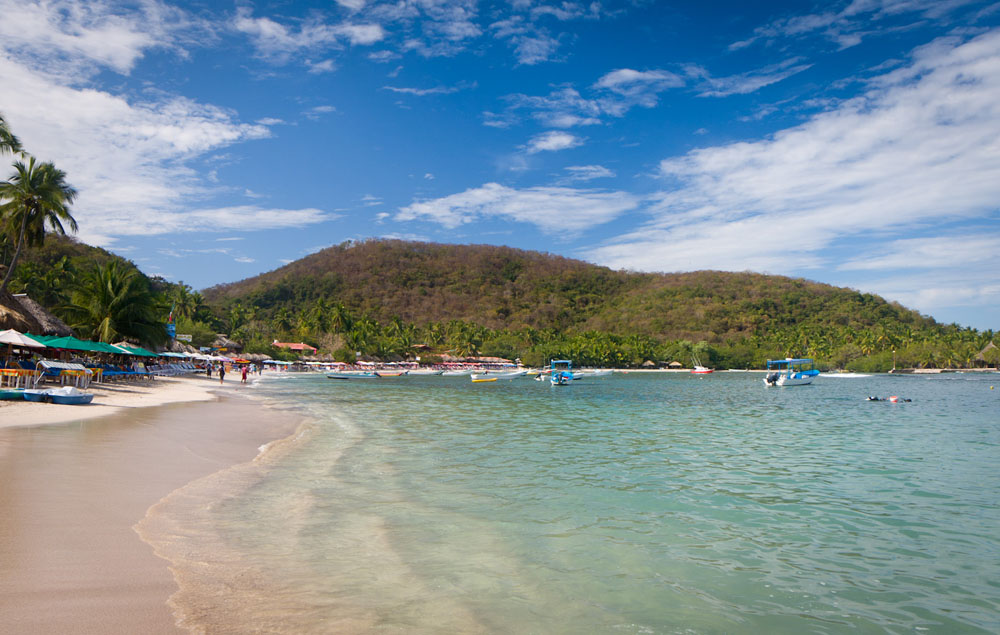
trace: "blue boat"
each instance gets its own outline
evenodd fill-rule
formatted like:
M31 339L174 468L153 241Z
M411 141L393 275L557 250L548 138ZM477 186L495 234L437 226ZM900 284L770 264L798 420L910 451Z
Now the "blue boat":
M24 389L0 389L0 400L24 400Z
M40 389L25 389L22 397L27 401L36 402L43 402L47 396L49 391Z
M572 369L572 360L552 360L550 363L550 381L552 386L561 386L570 384L575 378Z
M61 388L48 390L44 399L54 404L67 405L82 405L91 403L94 397L93 393L84 393L71 386L67 386Z

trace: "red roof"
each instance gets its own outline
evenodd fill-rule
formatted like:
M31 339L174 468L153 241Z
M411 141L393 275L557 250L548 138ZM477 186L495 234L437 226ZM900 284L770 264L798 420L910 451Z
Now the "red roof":
M306 350L314 352L317 350L316 348L304 343L285 343L274 341L273 346L284 348L297 351L302 351Z

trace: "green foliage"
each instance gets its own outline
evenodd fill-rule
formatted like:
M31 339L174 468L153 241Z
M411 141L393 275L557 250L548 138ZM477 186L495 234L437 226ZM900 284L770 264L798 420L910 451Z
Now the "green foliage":
M6 181L0 183L0 224L6 237L13 240L14 248L8 268L0 285L0 292L7 289L23 247L43 244L47 228L60 234L65 234L64 222L73 232L77 230L76 221L69 212L69 208L77 193L66 181L64 172L48 162L36 163L35 157L28 157L27 163L20 161L14 163L14 174Z
M894 348L899 366L958 365L974 362L981 337L975 330L940 325L927 317L873 295L804 280L758 274L706 271L676 274L643 274L620 272L552 255L484 245L462 246L377 240L337 245L267 274L205 291L205 299L220 318L253 310L264 333L319 343L334 333L338 344L325 349L353 362L354 352L390 359L412 356L411 344L420 343L456 356L499 356L539 366L551 358L570 358L582 365L636 367L646 362L691 364L693 357L712 367L761 368L767 359L795 356L813 357L828 367L890 370Z
M192 336L190 345L196 347L209 347L217 337L216 330L212 327L204 322L196 321L184 316L180 316L175 318L176 332L179 334L188 334Z
M122 339L148 345L163 344L167 338L163 317L166 310L150 289L148 280L136 270L129 268L118 261L111 261L86 273L74 290L71 303L62 308L62 315L74 330L83 337L105 342L114 342Z
M798 279L753 274L703 271L679 274L642 274L619 272L555 256L500 247L440 245L386 241L347 243L318 253L263 276L198 293L185 284L145 278L128 260L55 234L42 245L26 249L11 288L25 291L50 308L69 303L70 294L85 284L82 273L112 262L146 281L156 307L154 319L161 325L172 306L180 333L192 333L196 347L209 345L219 331L242 343L246 353L261 352L277 359L296 360L297 354L271 346L273 340L307 342L340 361L354 362L357 354L390 360L419 357L425 362L443 354L499 356L539 367L553 358L567 358L582 366L636 368L647 362L691 364L694 357L715 368L762 368L766 360L790 356L815 358L820 366L872 372L892 369L894 349L897 367L954 367L990 363L975 360L994 334L943 324L872 295Z

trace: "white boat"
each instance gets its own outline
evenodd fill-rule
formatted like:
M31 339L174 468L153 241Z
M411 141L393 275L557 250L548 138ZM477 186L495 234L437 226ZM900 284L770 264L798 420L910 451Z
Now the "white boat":
M794 386L811 384L814 378L819 375L819 371L812 368L814 361L808 358L787 358L783 360L767 360L768 373L763 379L766 386Z
M407 371L407 375L413 375L432 376L441 375L445 373L445 371L441 369L423 368L418 368L416 369L411 369Z
M481 373L475 373L471 374L472 381L510 380L527 375L527 370L518 370L516 371L485 371Z
M379 376L373 372L363 371L342 371L344 372L328 373L326 377L333 379L344 379L348 380L355 379L375 379Z
M610 369L598 369L594 370L588 370L576 371L573 373L574 379L589 378L597 378L611 376L614 371Z
M473 374L474 371L471 369L457 369L453 370L446 370L442 372L442 376L467 376Z
M714 372L714 369L706 367L702 364L700 359L696 356L692 358L693 363L693 367L691 371L692 374L710 374Z

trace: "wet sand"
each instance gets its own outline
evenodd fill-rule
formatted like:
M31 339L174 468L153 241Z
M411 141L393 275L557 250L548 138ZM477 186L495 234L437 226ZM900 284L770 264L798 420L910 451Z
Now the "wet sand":
M196 479L254 458L263 444L292 434L301 420L293 413L266 407L260 402L234 395L238 382L221 396L209 395L210 401L164 405L158 407L118 406L117 414L67 423L24 427L22 417L10 428L10 413L26 411L24 407L53 408L52 404L26 404L0 409L0 632L23 633L181 633L166 600L178 589L166 561L158 557L133 529L151 507L174 490ZM193 379L188 382L194 399L204 386L219 387ZM240 392L252 392L252 387L242 385Z

